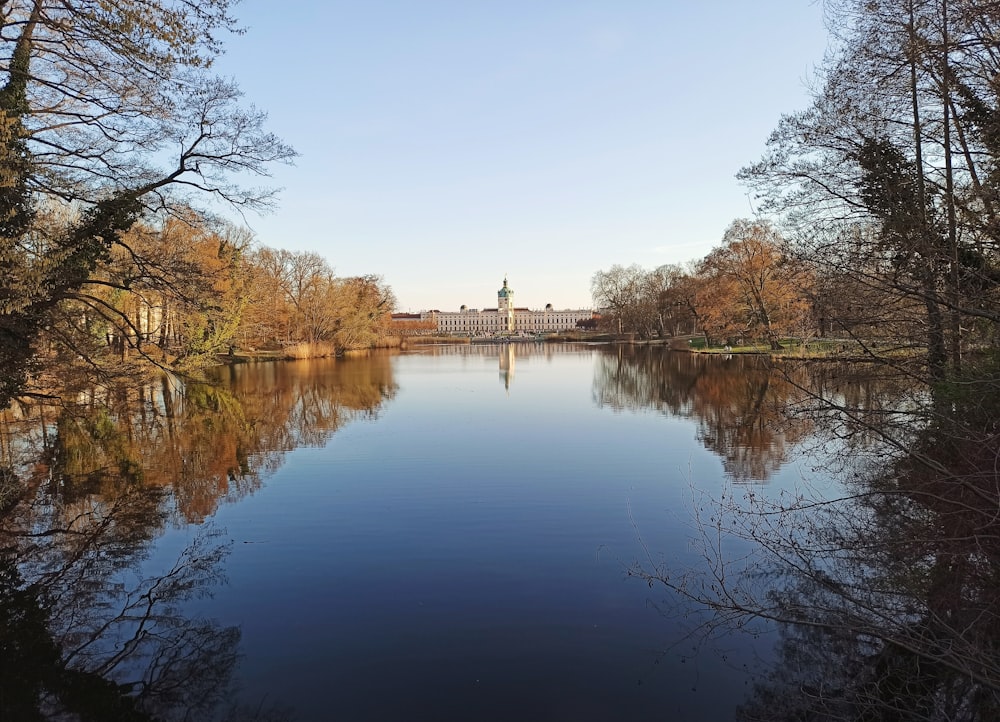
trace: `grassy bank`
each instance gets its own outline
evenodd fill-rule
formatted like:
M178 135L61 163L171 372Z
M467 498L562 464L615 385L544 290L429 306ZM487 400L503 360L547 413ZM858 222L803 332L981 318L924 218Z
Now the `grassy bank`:
M232 352L217 354L217 358L220 363L243 363L256 361L301 360L334 357L353 354L364 354L374 349L387 348L399 348L405 346L404 339L392 336L383 338L371 348L355 349L338 349L334 344L326 342L303 342L284 345L279 348L257 349L235 348Z
M697 353L720 354L753 354L792 359L871 360L874 353L880 358L896 357L900 358L909 357L924 350L907 347L891 347L884 344L864 346L856 341L849 339L815 339L805 342L797 338L787 338L779 340L780 349L772 349L769 343L760 341L739 345L707 344L702 336L688 340L672 344L671 348Z

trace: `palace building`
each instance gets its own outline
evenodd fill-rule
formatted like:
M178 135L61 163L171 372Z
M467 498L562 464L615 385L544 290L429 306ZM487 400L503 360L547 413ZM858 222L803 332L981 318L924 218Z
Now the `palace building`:
M591 309L555 310L550 303L542 310L515 307L514 294L505 277L502 288L497 292L497 307L480 309L469 308L463 305L458 312L426 311L416 314L394 314L393 320L397 322L422 322L433 321L439 334L487 337L500 337L551 333L576 328L579 321L590 320L593 316Z

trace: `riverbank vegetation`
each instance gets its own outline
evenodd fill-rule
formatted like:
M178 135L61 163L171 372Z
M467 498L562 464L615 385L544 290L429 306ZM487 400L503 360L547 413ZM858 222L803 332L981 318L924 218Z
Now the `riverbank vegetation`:
M778 350L781 336L810 337L817 334L817 321L811 301L816 279L808 265L790 254L781 236L769 222L742 220L734 222L726 232L722 245L703 259L683 265L668 265L649 271L635 265L627 267L617 265L593 275L592 286L595 304L602 309L602 323L607 331L634 334L640 338L702 335L707 343L736 345L745 341L764 340L771 349Z
M632 572L714 612L708 631L732 624L757 631L780 629L779 665L739 713L742 720L991 720L1000 716L1000 609L996 593L1000 573L998 469L1000 450L1000 216L1000 59L995 52L1000 13L996 5L962 0L842 0L827 4L833 48L819 74L811 107L782 117L762 159L739 173L772 220L736 221L717 250L691 265L646 271L617 267L594 276L595 297L607 300L614 321L644 332L695 333L726 340L754 339L773 349L780 337L833 338L869 359L871 372L908 380L908 391L891 406L873 409L832 387L808 393L789 409L839 449L836 487L769 495L735 487L711 501L699 499L700 544L706 567L693 572L656 564L637 565ZM750 554L733 557L728 550L749 544ZM626 304L614 294L620 288L633 291Z
M0 285L0 409L19 397L58 394L61 380L79 374L103 382L119 377L131 378L156 364L184 370L197 367L236 342L261 346L297 343L324 344L331 352L372 344L392 303L392 295L376 276L340 279L318 257L255 247L248 231L218 219L220 207L266 211L274 199L274 189L253 185L277 163L290 163L295 151L266 129L266 115L245 103L235 82L214 76L211 67L227 33L240 31L228 0L208 0L197 5L162 1L53 3L22 0L0 4Z
M947 258L938 255L933 261L940 278L928 288L916 288L912 279L902 282L900 269L891 261L860 268L854 264L857 235L863 227L876 236L879 230L859 220L845 241L853 250L824 247L825 252L845 254L836 265L812 246L814 226L804 239L792 229L781 235L772 221L738 219L728 228L722 244L702 259L683 265L666 265L653 270L617 265L595 274L591 282L596 304L602 308L601 323L605 331L639 339L686 338L690 349L834 357L875 360L912 358L929 374L940 379L949 367L961 369L963 356L985 353L996 344L1000 302L1000 265L994 252L972 271L963 270L957 275L968 282L956 291L945 283L954 275ZM954 322L946 329L939 322L946 310ZM889 247L879 252L898 255L902 249Z
M245 307L231 341L247 349L285 349L289 357L309 357L338 354L350 350L369 348L380 345L391 332L390 316L396 302L391 290L375 275L345 278L336 276L327 262L316 253L279 250L264 247L253 250L247 257L248 292Z

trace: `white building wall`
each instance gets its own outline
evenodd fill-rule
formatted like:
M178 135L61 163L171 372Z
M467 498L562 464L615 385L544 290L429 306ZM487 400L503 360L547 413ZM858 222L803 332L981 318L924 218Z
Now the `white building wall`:
M542 310L517 309L513 304L513 293L504 278L503 288L498 293L498 308L472 309L464 307L458 312L431 311L422 313L421 320L435 320L439 333L452 335L495 336L514 334L531 334L562 331L575 328L578 321L592 319L592 313L590 309L555 310L550 307Z
M484 336L494 336L510 333L507 328L507 315L495 309L470 309L465 311L453 312L427 312L422 318L435 320L438 332L446 334ZM516 334L521 333L536 333L555 332L574 329L579 321L592 318L592 312L588 309L580 309L556 311L515 309L512 332Z

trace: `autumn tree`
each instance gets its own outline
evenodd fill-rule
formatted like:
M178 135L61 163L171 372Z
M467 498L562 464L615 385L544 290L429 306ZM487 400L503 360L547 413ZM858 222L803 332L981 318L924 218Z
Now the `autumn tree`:
M248 302L239 327L238 336L241 345L251 347L278 340L288 341L291 337L292 319L292 307L287 300L282 285L282 269L278 257L278 251L267 247L252 249L247 255L248 283Z
M763 161L744 169L740 176L761 193L765 210L779 214L799 255L818 267L818 275L847 274L877 297L892 297L899 302L888 304L880 327L885 337L918 340L925 349L923 374L933 381L961 368L963 348L992 343L1000 323L998 299L1000 226L997 222L998 90L995 81L1000 65L993 46L1000 18L995 5L963 0L846 0L828 4L836 49L822 69L815 100L808 109L785 116L772 135Z
M285 320L278 329L280 338L286 341L302 341L312 343L329 339L332 329L327 311L330 301L330 291L334 281L333 270L324 258L313 252L299 252L262 247L254 254L253 262L257 268L256 278L261 282L257 292L256 302L277 312L283 305L285 310L277 315ZM263 294L276 293L270 300Z
M763 336L774 350L780 349L779 337L802 331L809 315L810 307L807 296L812 284L810 275L801 264L786 256L782 250L782 240L776 231L766 222L740 219L733 222L725 233L722 246L714 250L702 261L701 271L706 289L702 296L704 305L723 331Z
M178 358L180 363L190 365L225 350L233 337L247 301L247 271L244 258L252 237L246 229L227 224L215 224L188 213L186 218L170 218L158 228L152 229L138 224L127 234L118 250L118 262L110 270L117 285L128 289L133 319L121 333L125 342L142 352L144 344L152 344Z
M596 307L602 310L619 333L629 330L628 319L639 298L642 278L645 272L642 268L634 264L627 268L616 264L606 271L597 271L591 279L592 296Z
M377 344L388 331L392 312L395 306L395 298L390 288L378 276L368 275L338 280L335 286L332 312L335 327L333 338L338 348L343 350L369 348Z
M154 368L168 365L175 369L188 369L215 361L216 354L226 350L235 333L247 299L246 267L242 259L251 238L247 230L224 223L212 223L190 210L182 216L172 217L156 228L141 222L134 225L96 266L90 279L75 292L67 293L50 315L45 338L58 340L58 347L89 366L92 377L105 381L120 373L132 378ZM56 355L62 373L75 361Z
M270 163L290 160L294 152L264 128L264 114L241 105L241 95L234 83L218 79L209 72L213 59L221 50L221 34L237 30L229 0L208 0L198 5L157 0L147 2L87 0L70 4L27 0L0 2L0 259L6 272L0 280L0 364L7 370L0 382L0 408L27 389L39 341L55 308L91 280L99 264L110 259L111 251L140 218L153 225L202 197L251 208L265 208L273 196L270 190L245 187L232 181L235 176L266 175ZM60 227L41 229L37 224L39 209L49 205L73 207L74 213Z
M699 269L698 280L693 300L695 307L699 309L700 332L704 334L706 344L721 341L728 343L732 340L743 338L747 332L747 320L739 303L735 300L739 293L735 279L730 276L721 274L714 278Z
M293 343L326 344L332 352L372 347L387 331L395 300L390 288L377 276L338 278L325 259L313 252L297 252L260 247L249 255L250 295L238 334L244 342L262 346Z

